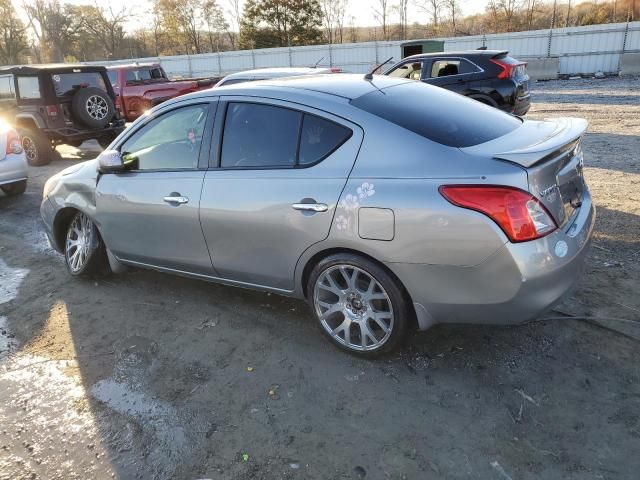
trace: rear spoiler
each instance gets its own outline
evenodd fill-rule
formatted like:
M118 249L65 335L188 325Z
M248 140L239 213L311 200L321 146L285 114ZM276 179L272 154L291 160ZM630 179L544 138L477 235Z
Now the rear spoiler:
M485 143L460 149L464 152L472 155L487 156L512 162L527 168L547 159L558 155L575 147L578 141L586 131L588 123L585 119L564 117L565 118L551 119L544 121L525 121L522 126L503 136Z

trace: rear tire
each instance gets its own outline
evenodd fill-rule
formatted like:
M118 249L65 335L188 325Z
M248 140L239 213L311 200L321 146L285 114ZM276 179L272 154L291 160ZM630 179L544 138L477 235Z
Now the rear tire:
M374 357L392 351L401 345L405 338L410 322L406 298L398 281L378 264L358 255L342 253L329 256L320 261L312 270L307 285L307 298L321 331L337 347L352 354L362 357Z
M65 263L70 274L74 276L81 276L105 272L107 268L107 260L105 248L96 226L94 225L89 216L81 212L79 212L74 215L67 228L65 239L64 249Z
M22 180L20 181L0 186L0 189L8 196L14 196L22 194L26 191L27 184L27 180Z
M52 149L50 140L44 135L36 130L28 129L24 129L19 131L22 144L28 163L33 166L41 166L49 164L52 159Z

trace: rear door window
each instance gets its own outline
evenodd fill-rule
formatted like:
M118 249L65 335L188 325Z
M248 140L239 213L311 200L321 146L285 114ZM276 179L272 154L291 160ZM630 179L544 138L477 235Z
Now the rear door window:
M462 148L484 143L504 135L521 126L522 121L495 108L486 106L476 101L446 90L419 82L407 82L395 86L372 92L351 100L352 105L409 130L433 141L447 146Z
M17 76L17 82L19 97L26 100L31 99L40 99L41 97L39 78L36 76Z
M106 85L100 72L75 72L71 73L60 73L52 74L51 76L57 97L72 96L79 88L91 87L98 88L106 91Z
M221 167L245 168L293 167L296 163L299 132L303 113L294 110L270 105L251 103L229 103L226 115L222 148Z
M482 71L474 64L464 59L437 59L432 62L432 65L430 71L430 78L435 78L456 75L475 73Z
M0 77L0 100L11 99L15 98L15 94L13 86L13 75L4 75Z
M316 163L328 156L350 138L352 131L345 127L314 115L305 114L303 121L300 140L299 157L299 165L308 165Z

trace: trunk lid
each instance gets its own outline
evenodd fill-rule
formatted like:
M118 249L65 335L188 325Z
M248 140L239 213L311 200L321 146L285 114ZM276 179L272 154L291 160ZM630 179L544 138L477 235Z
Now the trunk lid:
M576 118L561 118L544 121L525 121L521 127L501 137L486 143L460 149L466 153L473 155L489 156L496 159L517 164L525 169L528 176L529 190L548 210L560 228L571 220L581 206L583 193L586 188L583 176L583 157L580 141L587 128L587 120Z

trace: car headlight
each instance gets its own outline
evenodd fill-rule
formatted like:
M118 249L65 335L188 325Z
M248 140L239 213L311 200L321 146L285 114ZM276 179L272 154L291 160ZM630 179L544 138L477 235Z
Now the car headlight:
M43 190L43 198L47 198L52 191L54 190L58 183L60 179L60 174L56 174L48 179L45 183Z

